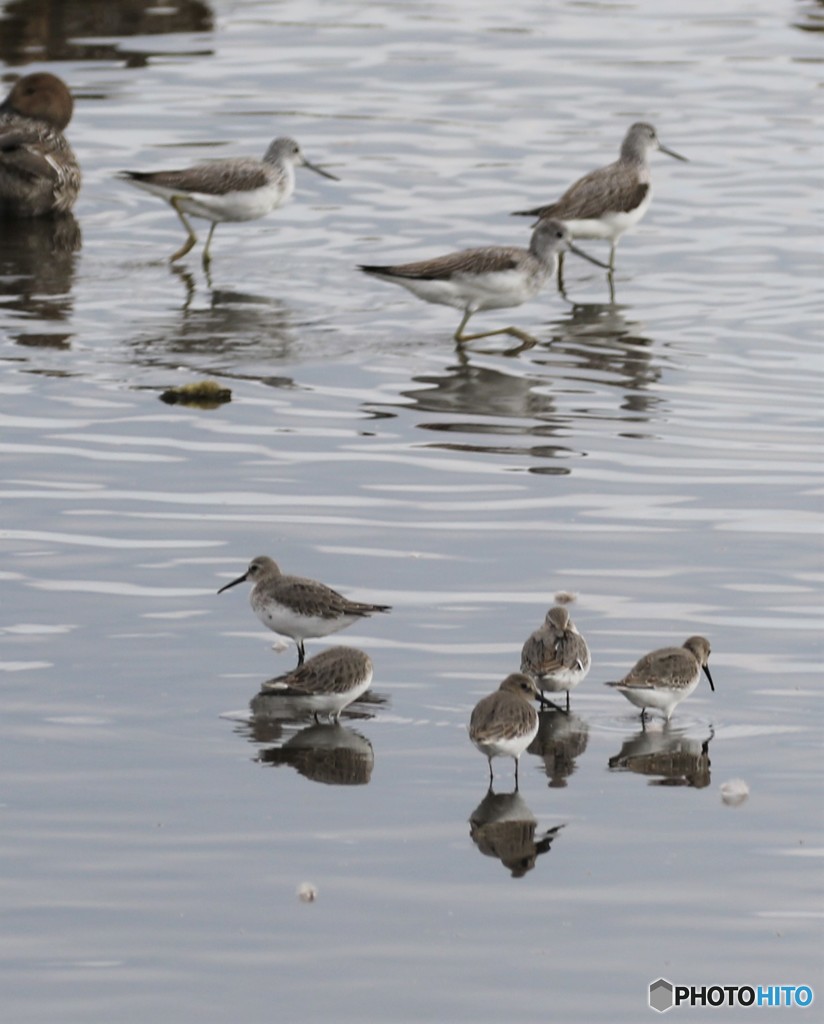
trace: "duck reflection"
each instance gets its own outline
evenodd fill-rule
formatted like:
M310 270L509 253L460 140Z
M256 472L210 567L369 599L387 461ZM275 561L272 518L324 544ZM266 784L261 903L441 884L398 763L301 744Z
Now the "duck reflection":
M537 735L528 748L528 753L535 754L543 759L545 772L547 776L549 788L565 788L569 777L573 775L577 769L577 760L585 751L588 743L589 727L586 721L578 715L553 705L539 712L539 729Z
M649 777L649 785L670 786L686 786L700 789L708 786L711 782L709 747L714 731L704 740L688 736L685 730L664 726L660 731L643 728L636 734L627 738L618 754L609 759L609 769L615 771L628 771Z
M311 725L294 734L283 745L261 750L256 759L259 763L271 765L290 765L301 775L312 781L332 785L366 785L370 780L374 763L373 745L361 734L339 723Z
M37 321L42 329L36 334L22 330L14 339L20 344L67 347L72 335L64 330L44 331L42 324L54 323L56 327L70 318L74 304L72 293L77 257L82 241L79 225L71 212L55 216L19 219L0 219L0 294L5 308L21 313L21 322Z
M549 850L553 841L564 825L558 825L536 837L537 820L518 790L508 793L494 793L491 788L469 818L471 838L482 854L499 859L515 878L521 878L534 867L538 857Z
M167 33L208 32L214 28L214 17L210 5L199 0L177 0L172 4L159 4L154 0L10 0L4 6L0 47L0 57L6 64L18 64L30 59L33 52L42 60L126 60L129 66L144 66L150 58L168 52L145 47L146 37ZM131 51L112 41L117 36L141 36L145 48ZM189 55L205 55L200 49L185 51Z

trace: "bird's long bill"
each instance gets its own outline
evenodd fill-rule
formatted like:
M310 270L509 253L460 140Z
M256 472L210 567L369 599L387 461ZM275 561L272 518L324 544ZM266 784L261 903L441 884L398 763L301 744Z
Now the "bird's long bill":
M236 579L220 588L216 593L219 594L232 587L247 580L248 576L248 573L244 573L244 574Z
M341 180L334 175L311 163L304 158L302 165L314 171L320 175L332 180L338 181Z
M683 162L689 162L688 158L685 157L659 144L659 151L671 157Z
M703 670L709 682L712 691L714 692L715 690L714 684L709 670L708 666L703 666Z
M602 262L594 257L591 256L570 242L568 245L569 250L577 255L602 268L606 269L610 269L608 264Z

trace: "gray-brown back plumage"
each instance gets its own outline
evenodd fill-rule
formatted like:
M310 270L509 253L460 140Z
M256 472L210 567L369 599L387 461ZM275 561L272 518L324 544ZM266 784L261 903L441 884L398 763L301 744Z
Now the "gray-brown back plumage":
M531 635L523 645L521 657L521 671L533 677L541 690L553 692L566 691L568 708L570 690L579 684L586 677L591 665L591 655L587 644L570 618L567 608L559 604L548 611L543 625Z

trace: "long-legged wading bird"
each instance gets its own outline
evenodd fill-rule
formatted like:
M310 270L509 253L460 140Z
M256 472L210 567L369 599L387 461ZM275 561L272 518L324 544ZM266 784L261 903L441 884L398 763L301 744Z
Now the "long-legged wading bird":
M186 215L209 220L211 224L202 256L204 267L210 262L210 244L216 225L223 222L240 222L261 218L284 204L293 195L295 184L295 167L304 166L327 178L338 180L335 176L308 161L297 143L292 138L282 137L271 142L262 159L247 157L210 160L184 169L152 172L124 171L119 173L120 178L167 201L177 213L187 232L187 240L169 259L173 262L185 256L196 243L197 237Z
M559 220L566 224L572 238L609 240L611 245L609 261L610 270L614 269L616 247L620 237L642 219L651 202L652 190L649 155L656 150L680 161L688 162L686 158L660 144L655 128L649 124L641 122L632 125L624 138L618 160L585 175L568 188L560 198L554 202L526 210L515 211L514 215ZM562 268L559 260L559 275Z
M599 266L606 266L573 245L570 234L559 222L544 219L535 229L528 248L493 246L463 250L427 260L395 265L360 265L359 269L371 276L400 285L424 301L450 306L462 310L463 316L453 338L460 342L502 334L508 334L526 341L535 341L529 335L512 326L474 334L463 333L468 321L476 312L518 306L536 296L555 271L559 254L567 249Z

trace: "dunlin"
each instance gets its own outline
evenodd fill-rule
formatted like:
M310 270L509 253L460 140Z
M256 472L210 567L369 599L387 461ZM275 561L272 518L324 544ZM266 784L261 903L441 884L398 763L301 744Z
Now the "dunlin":
M711 644L702 636L693 636L686 640L682 647L670 647L656 650L642 657L625 678L619 681L605 684L617 689L632 703L642 709L641 714L642 722L647 708L660 709L668 722L677 705L694 691L699 682L702 669L714 692L714 685L708 666Z
M523 646L521 657L521 671L533 677L542 693L566 691L566 710L569 711L569 691L575 688L589 672L591 661L588 645L573 623L566 608L559 604L548 611L543 625L530 636Z
M352 647L336 646L323 651L307 660L292 671L262 685L261 693L301 698L301 703L316 719L320 716L327 716L336 722L339 718L342 710L367 691L371 683L373 672L372 661L366 653Z
M493 781L492 759L501 756L513 757L515 763L515 783L518 787L518 766L520 756L537 734L539 722L537 712L531 701L539 693L531 676L515 673L508 676L496 691L478 702L471 715L469 726L469 735L472 742L489 760L490 787Z
M17 81L0 107L0 216L32 217L69 211L72 207L80 189L81 173L77 160L63 133L72 116L73 100L70 91L62 80L52 74L41 72L24 76Z
M250 596L251 607L262 623L275 632L291 638L296 642L299 657L298 665L302 665L305 657L304 640L326 636L345 628L374 612L389 612L390 606L351 601L324 584L307 578L284 575L274 561L266 556L258 556L252 560L244 574L219 589L218 594L246 580L254 583Z

